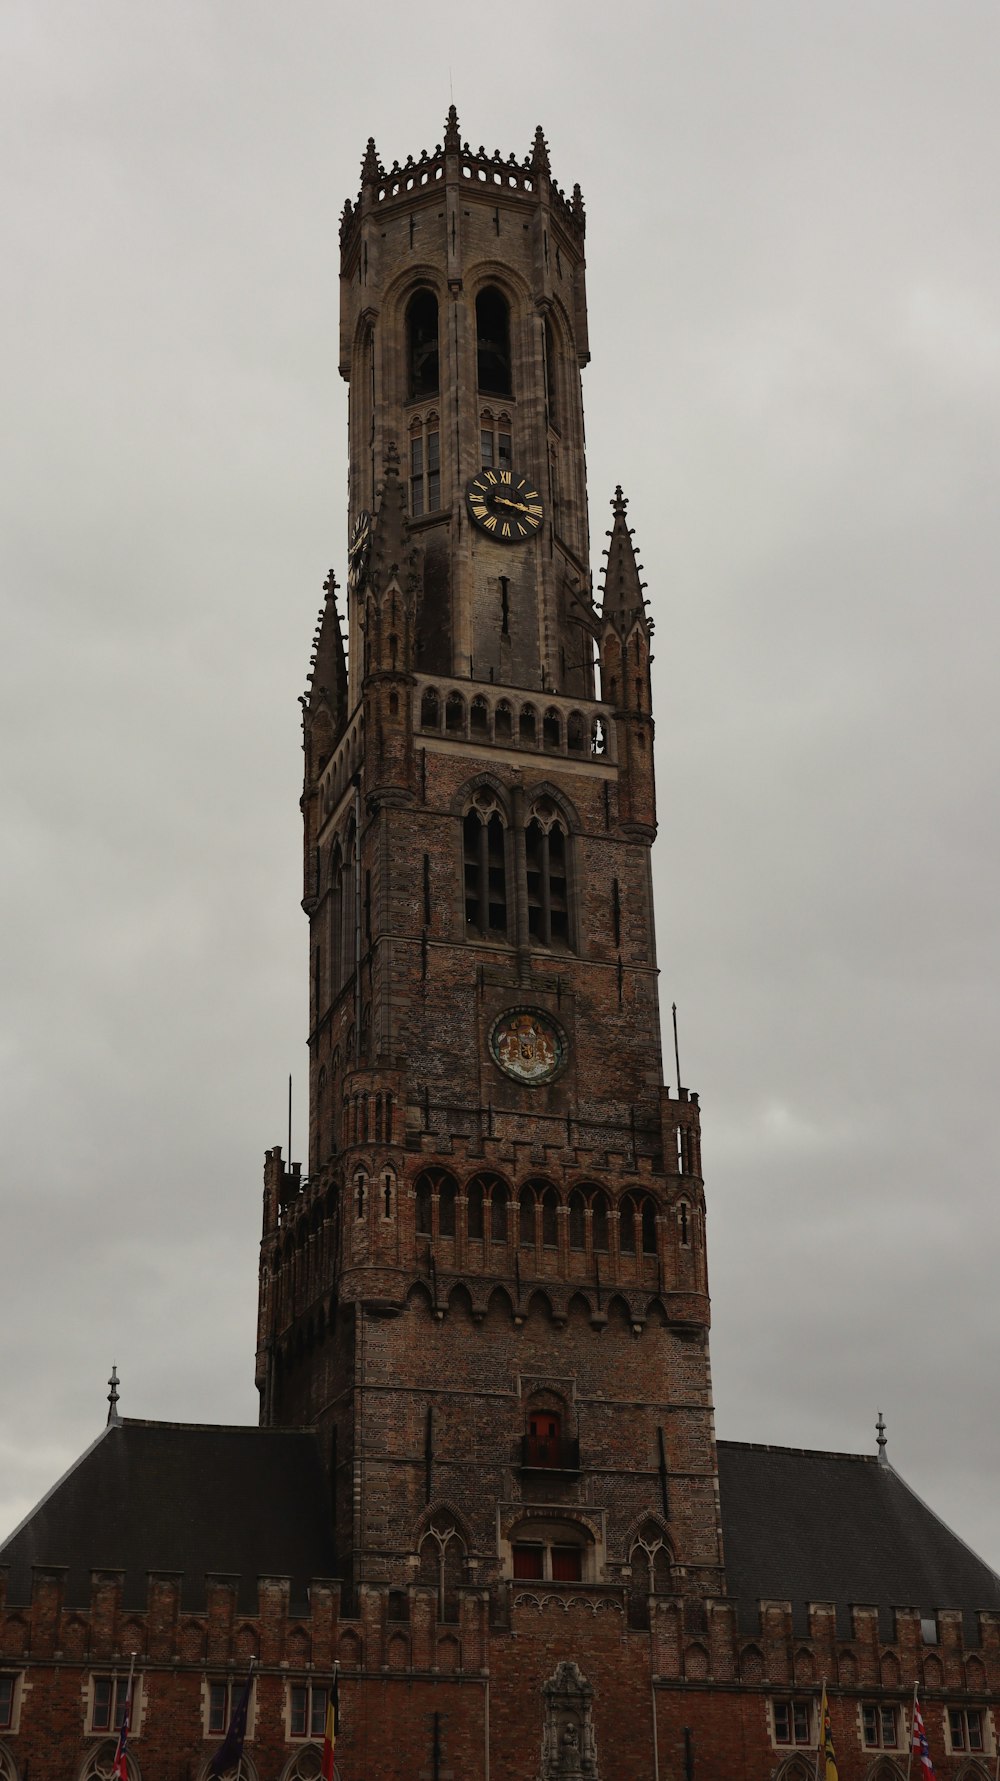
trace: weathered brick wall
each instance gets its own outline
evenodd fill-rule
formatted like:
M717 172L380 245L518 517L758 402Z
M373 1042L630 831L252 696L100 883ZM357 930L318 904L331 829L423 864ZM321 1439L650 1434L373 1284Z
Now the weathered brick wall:
M949 1705L979 1708L991 1739L1000 1702L1000 1615L980 1616L977 1645L965 1646L960 1615L940 1614L940 1645L924 1646L918 1616L901 1609L892 1643L880 1642L874 1610L856 1609L850 1638L837 1638L832 1611L818 1604L811 1612L808 1637L796 1637L788 1605L770 1604L754 1637L739 1633L731 1604L653 1597L648 1630L630 1625L623 1590L610 1586L506 1584L491 1628L489 1591L466 1585L454 1621L439 1620L434 1589L409 1585L403 1619L390 1619L386 1589L366 1586L353 1616L341 1617L339 1585L316 1581L305 1615L293 1613L285 1579L260 1579L256 1615L237 1613L235 1579L209 1579L203 1612L184 1609L185 1578L161 1574L151 1577L146 1608L124 1608L121 1574L95 1572L87 1608L66 1606L59 1569L37 1569L31 1604L6 1604L0 1573L0 1669L21 1676L19 1728L0 1737L23 1781L73 1781L103 1738L85 1734L85 1703L91 1674L126 1674L133 1649L142 1683L141 1714L132 1747L145 1781L185 1781L199 1776L218 1740L204 1736L205 1689L209 1678L241 1683L251 1654L260 1660L248 1752L260 1781L278 1781L302 1742L287 1737L287 1686L311 1680L324 1687L335 1659L343 1665L339 1765L344 1781L407 1781L415 1773L433 1775L436 1714L440 1781L486 1781L487 1773L528 1781L537 1776L543 1715L542 1685L564 1658L576 1662L594 1689L594 1724L602 1781L683 1781L688 1747L697 1781L767 1781L791 1753L774 1745L770 1703L789 1694L815 1702L826 1677L841 1781L861 1781L872 1773L873 1753L862 1748L861 1702L889 1700L902 1718L918 1680L937 1773L958 1778L968 1758L947 1753L945 1719ZM807 1777L816 1754L804 1751Z

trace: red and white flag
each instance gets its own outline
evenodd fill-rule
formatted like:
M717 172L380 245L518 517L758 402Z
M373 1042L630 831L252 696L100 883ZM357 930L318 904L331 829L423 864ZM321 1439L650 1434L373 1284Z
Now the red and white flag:
M926 1781L935 1774L929 1751L927 1736L918 1700L914 1695L913 1710L913 1726L912 1749L920 1764L920 1772Z

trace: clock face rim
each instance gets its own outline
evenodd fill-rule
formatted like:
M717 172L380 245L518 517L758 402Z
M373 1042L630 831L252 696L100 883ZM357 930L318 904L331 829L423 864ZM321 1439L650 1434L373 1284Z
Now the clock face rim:
M505 545L525 544L539 534L544 520L544 503L533 482L518 470L485 467L466 484L466 503L473 524L488 537ZM537 511L519 513L515 520L513 496L522 495L522 506L529 500L537 505ZM497 512L495 503L507 504L508 497L491 492L505 489L510 491L511 503L509 513ZM504 526L518 529L504 531Z
M548 1087L562 1075L568 1065L570 1049L568 1037L562 1024L547 1011L533 1005L517 1004L504 1010L493 1020L489 1035L489 1051L491 1059L500 1072L510 1081L530 1089ZM547 1029L554 1052L553 1060L544 1070L532 1076L519 1071L503 1060L500 1054L501 1028L512 1023L519 1017L527 1017Z
M369 510L361 509L356 517L348 545L348 588L350 592L356 593L365 576L371 544L373 524L373 517Z

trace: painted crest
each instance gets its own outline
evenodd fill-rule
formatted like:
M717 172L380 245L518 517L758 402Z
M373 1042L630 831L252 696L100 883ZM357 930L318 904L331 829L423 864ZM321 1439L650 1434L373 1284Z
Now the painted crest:
M490 1035L490 1048L494 1060L502 1071L516 1081L534 1086L551 1082L566 1062L567 1044L564 1034L555 1021L538 1009L518 1008L506 1012L495 1021Z

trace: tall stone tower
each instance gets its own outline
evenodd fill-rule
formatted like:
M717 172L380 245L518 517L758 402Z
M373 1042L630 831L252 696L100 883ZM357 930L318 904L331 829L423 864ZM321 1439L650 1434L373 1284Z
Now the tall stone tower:
M470 151L451 109L442 146L386 171L369 141L358 204L345 206L341 231L341 370L350 387L350 535L346 647L331 573L304 702L304 906L310 924L310 1156L306 1180L273 1150L266 1161L258 1358L262 1424L316 1427L330 1472L339 1565L354 1599L430 1589L442 1617L457 1616L463 1590L500 1602L507 1580L628 1585L640 1618L651 1590L699 1597L723 1592L708 1348L708 1301L697 1097L663 1088L650 861L656 825L648 613L621 490L616 492L600 597L592 597L580 370L588 361L583 198L555 186L541 129L526 160Z

